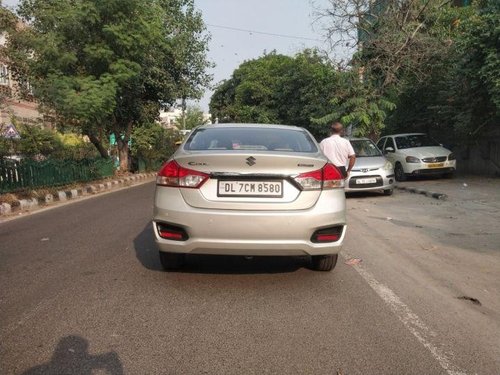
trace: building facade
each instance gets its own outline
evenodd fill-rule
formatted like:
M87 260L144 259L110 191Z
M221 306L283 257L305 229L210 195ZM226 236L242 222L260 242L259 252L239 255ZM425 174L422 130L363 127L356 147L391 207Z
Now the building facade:
M7 59L0 53L0 124L9 124L14 122L18 124L34 125L43 123L43 115L38 111L38 106L30 92L29 86L26 90L28 94L21 97L20 92L20 84L14 79ZM0 48L5 48L8 35L5 32L0 35Z

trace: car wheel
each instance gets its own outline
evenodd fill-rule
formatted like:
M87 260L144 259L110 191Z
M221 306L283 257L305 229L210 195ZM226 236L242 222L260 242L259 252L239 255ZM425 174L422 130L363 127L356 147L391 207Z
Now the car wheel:
M335 255L330 255L312 256L312 267L310 267L314 270L321 271L331 271L336 265L338 257L338 254L333 254Z
M406 175L402 166L400 163L396 163L395 168L395 177L397 181L405 181L406 179Z
M175 270L181 268L184 263L185 258L185 254L163 252L161 251L159 252L160 260L161 264L164 270Z
M385 189L383 192L385 196L391 196L393 193L393 189Z

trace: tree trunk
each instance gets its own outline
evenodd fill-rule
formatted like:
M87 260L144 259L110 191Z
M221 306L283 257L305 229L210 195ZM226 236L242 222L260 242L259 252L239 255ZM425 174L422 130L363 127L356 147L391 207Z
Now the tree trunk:
M118 143L119 159L120 171L123 172L128 172L129 170L129 147L128 142L125 142L120 140Z
M90 133L86 135L88 136L90 141L96 148L101 156L101 157L105 158L109 157L107 150L104 148L100 140L93 134Z
M119 159L120 169L121 172L128 172L130 168L129 161L129 143L130 137L132 130L132 122L129 122L126 126L126 130L122 139L120 132L115 132L115 135L117 142Z

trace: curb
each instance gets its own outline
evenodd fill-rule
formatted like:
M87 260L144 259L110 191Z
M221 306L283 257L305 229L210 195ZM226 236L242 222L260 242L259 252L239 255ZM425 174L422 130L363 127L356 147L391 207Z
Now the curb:
M412 193L424 195L428 197L440 200L445 200L449 197L446 194L442 193L434 192L416 188L412 187L396 186L396 189L409 192Z
M11 203L4 203L0 204L0 216L8 215L18 211L30 211L39 207L47 205L56 202L62 202L75 199L81 196L96 194L103 191L108 191L118 187L128 186L132 186L134 183L156 176L156 173L143 173L132 176L124 177L117 180L110 181L96 185L86 185L81 187L81 188L64 191L57 191L56 195L48 194L40 198L24 199L18 200Z

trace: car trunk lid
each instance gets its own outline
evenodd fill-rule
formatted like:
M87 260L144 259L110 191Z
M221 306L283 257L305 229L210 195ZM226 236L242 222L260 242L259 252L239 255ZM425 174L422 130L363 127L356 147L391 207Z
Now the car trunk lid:
M292 177L305 172L321 169L327 161L321 154L262 152L232 151L202 152L187 152L175 157L176 162L183 167L210 174L210 179L198 189L181 189L183 197L187 204L198 208L244 210L273 210L306 209L312 207L319 197L321 191L301 191Z

